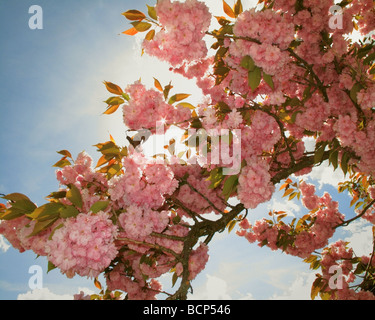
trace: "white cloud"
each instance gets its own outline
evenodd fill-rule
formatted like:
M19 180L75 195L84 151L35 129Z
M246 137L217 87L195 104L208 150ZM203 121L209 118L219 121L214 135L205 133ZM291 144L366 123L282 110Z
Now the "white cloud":
M315 273L307 273L303 272L297 276L297 277L287 290L281 294L275 294L269 299L276 300L311 300L310 291L311 293L311 288L312 284L315 279Z
M78 294L82 291L85 295L90 295L95 293L92 289L85 287L79 287L77 288L77 292L70 294L64 293L66 294L60 294L52 292L49 288L45 287L45 288L31 290L25 293L22 293L17 296L17 300L73 300L74 298L74 294ZM61 288L60 286L60 290L61 292Z
M251 293L247 293L246 295L238 299L241 300L254 300L254 298L252 294Z
M319 185L320 190L324 185L329 185L334 187L337 188L339 182L342 182L346 180L344 175L341 169L339 168L338 167L335 171L331 165L330 167L326 161L319 166L312 169L312 172L302 177L304 180L309 179L316 181Z
M372 234L372 225L363 219L361 219L354 221L347 226L342 229L350 233L350 235L343 240L350 242L349 246L353 248L354 252L357 256L368 255L372 252L372 243L373 239Z
M5 253L10 247L10 246L5 239L4 236L0 235L0 251L4 252Z
M35 289L31 291L21 294L18 295L17 300L73 300L73 295L65 294L60 295L52 292L47 288L43 288L39 289Z
M194 292L194 294L190 294L189 299L200 300L230 300L232 299L228 292L228 286L226 281L218 277L206 274L207 279L204 285Z
M267 205L267 209L270 210L284 211L291 217L295 217L297 212L299 212L301 209L302 208L295 203L291 201L280 202L276 200L273 200L272 203L271 203Z

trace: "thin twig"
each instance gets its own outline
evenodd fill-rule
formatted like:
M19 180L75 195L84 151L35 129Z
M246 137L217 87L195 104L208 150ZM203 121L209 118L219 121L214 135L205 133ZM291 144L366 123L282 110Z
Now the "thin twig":
M201 196L208 202L211 207L217 211L222 214L224 214L225 213L214 205L216 204L213 204L211 200L210 200L203 194L193 186L186 180L180 180L180 182L186 183L190 188Z
M160 245L156 244L148 243L149 242L140 241L124 237L120 237L122 238L118 238L115 240L129 242L135 244L145 246L159 250L169 253L175 257L176 259L180 260L180 255L178 254L174 251L170 249Z
M375 199L374 199L363 209L361 213L353 218L343 222L343 223L337 225L333 228L335 229L341 226L346 226L350 224L352 222L363 216L370 207L374 204L375 204Z

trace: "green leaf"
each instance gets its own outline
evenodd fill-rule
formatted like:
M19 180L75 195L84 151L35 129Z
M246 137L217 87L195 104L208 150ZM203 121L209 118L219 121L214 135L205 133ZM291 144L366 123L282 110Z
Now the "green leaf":
M71 162L68 160L64 158L60 160L53 165L53 167L56 167L63 168L63 167L71 165Z
M129 10L121 14L123 15L129 20L142 20L147 17L141 12L137 10Z
M157 14L155 8L155 7L150 6L146 4L148 9L148 15L153 19L157 21L158 19Z
M105 102L107 104L111 106L119 105L125 102L122 98L118 97L112 97L108 98Z
M294 189L293 188L289 188L285 190L283 197L285 197L289 195L294 192Z
M194 110L195 108L196 107L191 104L186 102L182 102L180 103L176 106L181 106L185 108L190 108L188 109Z
M236 220L233 220L229 222L227 226L228 230L228 233L230 233L233 229L235 226L237 222Z
M171 81L169 84L164 87L163 93L165 100L168 98L169 94L170 91L173 87L171 83ZM155 77L154 79L156 80Z
M230 175L224 183L222 195L223 193L225 200L228 200L231 194L235 191L238 184L238 175L232 175L231 177Z
M261 69L257 67L255 67L253 71L249 71L248 76L248 83L253 92L254 91L258 88L258 87L260 83L261 79Z
M317 296L320 291L322 284L322 279L323 278L319 277L318 278L317 277L313 283L311 290L311 299L314 300L316 296Z
M151 30L146 34L145 39L146 40L150 41L153 40L154 37L156 32L154 31L156 30L151 29L153 30Z
M27 199L22 199L24 200L19 200L13 203L12 206L14 208L20 209L26 213L30 213L34 211L37 207L34 203Z
M310 255L309 257L304 259L303 262L307 263L311 263L317 260L318 256L314 255Z
M148 30L149 28L150 30L151 24L147 22L136 21L131 23L138 32L143 32Z
M19 193L13 193L0 197L6 200L15 201L13 202L17 201L22 200L27 200L31 201L30 200L26 195Z
M316 164L321 162L323 157L324 152L327 144L328 143L324 142L320 144L317 144L317 148L314 155L314 163Z
M54 269L57 268L52 262L48 261L47 273L48 273Z
M122 93L122 97L127 101L131 100L130 99L130 96L126 93Z
M61 218L65 218L76 217L79 213L79 211L73 206L67 206L61 210L60 211L60 216Z
M215 55L215 60L213 61L217 62L221 60L225 55L228 51L229 49L225 47L220 47L217 51ZM220 65L222 65L222 62L220 62Z
M62 155L66 157L72 158L72 157L71 153L67 150L61 150L57 152L57 153Z
M121 165L117 163L115 164L114 164L108 167L107 174L107 178L108 180L111 179L111 178L119 173L121 169Z
M34 236L41 232L45 230L53 224L59 217L53 217L49 219L41 221L37 221L32 232L29 236Z
M59 216L59 212L62 208L66 207L63 204L55 202L52 202L45 204L35 209L32 213L26 215L30 218L37 220L47 220L51 218L52 217L57 217Z
M304 91L303 94L303 100L304 102L311 98L312 96L311 90L311 86L307 86Z
M273 91L274 89L274 84L272 76L263 72L263 78L266 83L270 86Z
M348 152L345 152L342 157L341 160L341 161L340 165L342 170L344 174L345 175L346 175L348 171L348 163L350 159L350 156Z
M371 53L366 59L364 59L363 63L367 65L370 64L371 64L372 61L375 60L375 52Z
M176 94L174 95L169 99L168 104L174 104L172 103L177 102L185 99L189 97L191 95L189 94Z
M209 188L214 189L218 187L224 178L226 176L223 176L222 172L222 168L214 168L210 173L210 177L206 180L210 180L211 182L211 186L210 184Z
M67 192L67 194L66 196L69 201L77 207L80 208L82 208L83 203L81 194L79 190L74 184L70 184L69 187L70 188Z
M333 165L334 169L337 169L338 165L338 160L339 152L338 150L334 150L330 153L329 158L329 162Z
M294 192L290 194L288 199L289 201L292 200L296 195L297 197L298 192Z
M109 203L109 201L98 201L96 202L91 206L90 211L94 213L99 213L97 212L102 211L104 210L108 207Z
M234 12L236 17L243 12L243 7L241 1L242 0L237 0L234 7Z
M354 84L354 85L350 91L350 96L353 101L357 103L357 93L363 89L363 86L359 83L358 83Z
M11 207L4 212L0 214L0 219L3 220L10 220L15 219L24 215L25 215L25 211L20 209Z
M252 56L246 55L248 56L243 57L240 64L241 66L242 67L250 71L252 71L254 70L256 66L254 60L250 57Z
M111 155L115 156L120 154L120 150L118 146L112 141L107 141L107 142L95 145L96 146L98 147L98 151L99 151L104 155Z

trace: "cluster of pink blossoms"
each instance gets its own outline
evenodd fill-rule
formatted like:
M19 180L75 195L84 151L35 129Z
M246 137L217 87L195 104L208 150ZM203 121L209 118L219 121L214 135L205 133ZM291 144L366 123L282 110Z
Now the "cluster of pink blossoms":
M299 187L302 195L302 202L305 207L309 210L313 210L318 207L319 203L319 197L315 194L316 190L314 185L310 184L307 183L303 181L300 185Z
M239 37L247 37L258 40L264 44L273 45L278 45L281 50L288 48L289 44L294 40L294 25L285 19L278 13L271 10L260 11L256 11L256 9L250 9L240 14L237 19L233 30L234 34Z
M186 175L188 175L187 184L183 184L176 193L177 199L183 203L188 208L199 215L214 212L221 213L210 205L206 198L212 203L216 205L214 206L222 212L226 207L225 203L222 200L221 192L220 188L213 189L209 187L211 183L207 178L208 177L202 175L200 166L197 164L184 167L177 165L171 166L177 178L182 178ZM180 208L176 212L181 216L190 216L187 212Z
M1 222L0 231L19 251L32 250L38 255L45 256L64 273L71 277L76 273L82 276L95 277L103 271L117 254L117 250L114 244L117 228L109 219L109 214L102 212L93 215L89 211L90 207L102 198L95 193L107 190L108 183L104 174L95 172L92 168L92 158L82 151L77 157L75 163L71 166L66 166L56 172L57 179L63 185L73 185L77 187L82 197L82 207L76 218L58 219L46 229L34 235L32 233L37 222L24 216L13 220ZM70 206L71 202L66 198L60 198L60 203Z
M336 284L334 289L327 286L326 291L331 293L333 297L339 300L375 300L375 295L369 291L362 290L357 292L348 285L356 280L356 276L353 271L353 263L354 253L352 248L347 248L347 243L341 240L339 240L323 250L322 255L321 264L323 273L322 277L329 284L332 274L330 271L332 266L338 267L341 271L341 275ZM362 256L359 263L363 264L365 267L370 264L370 257L366 256ZM375 264L375 260L371 259L371 264L374 268Z
M97 277L111 262L116 256L118 251L115 243L115 239L117 235L117 228L109 218L108 214L104 212L99 212L95 214L80 214L76 217L66 219L62 227L55 230L51 240L46 243L47 256L50 261L69 277L73 277L76 274L89 277Z
M119 263L109 272L105 274L107 289L111 291L120 290L126 292L129 300L154 300L156 295L162 288L160 283L157 280L151 279L148 284L145 280L147 273L143 273L140 271L145 264L140 263L141 255L137 254L132 254L134 255L126 257L127 264ZM170 269L170 265L166 264L167 268L163 271L166 272ZM132 274L133 270L138 270L137 272Z
M357 124L357 116L343 115L345 116L340 116L336 123L334 124L333 128L341 142L343 147L350 147L356 154L360 159L357 164L359 170L370 175L375 174L375 119L368 122L365 129L363 130L358 129Z
M250 126L245 126L241 131L241 146L245 146L242 148L241 155L242 159L249 160L255 156L260 156L265 151L269 151L273 150L275 144L280 140L281 136L280 129L275 119L269 115L264 112L256 111L253 115L251 120L252 122Z
M124 231L124 236L135 240L142 241L146 239L152 232L156 232L160 233L166 228L169 223L169 211L162 211L160 212L148 209L145 209L139 206L131 205L126 210L126 212L120 214L118 219L120 225Z
M357 97L359 105L363 108L364 111L370 110L373 108L375 108L375 86L373 83L370 87L365 90L366 89L362 89L359 93L358 91Z
M45 257L46 253L45 246L51 231L51 229L44 231L40 233L36 236L30 236L33 230L35 222L30 222L32 221L24 216L18 218L1 222L0 227L0 233L8 240L11 245L21 253L27 250L31 250L40 255Z
M375 24L374 5L372 0L354 0L352 4L352 6L348 11L352 14L359 14L362 16L361 19L358 19L358 25L359 31L362 35L366 35L371 32L375 29Z
M165 200L165 195L171 195L178 186L178 182L174 177L173 171L168 167L161 164L149 162L147 164L146 158L135 152L133 157L124 158L123 165L125 172L123 175L111 178L108 191L115 208L126 208L132 205L150 209L157 209L162 206Z
M124 123L130 130L149 129L154 133L158 121L164 121L171 124L181 122L190 118L191 114L190 110L181 106L175 107L165 102L163 95L159 92L153 89L147 90L144 85L139 82L141 81L137 81L133 84L128 86L126 90L130 97L129 103L124 105L123 110L123 117Z
M233 29L234 35L241 38L248 38L260 41L261 44L243 39L239 39L235 41L230 42L229 47L229 52L230 58L226 60L230 66L239 70L232 74L232 82L246 83L247 73L238 67L243 57L247 56L251 56L257 66L262 68L267 74L274 75L282 70L289 61L288 53L284 51L294 39L294 25L285 19L279 14L270 10L262 11L258 11L253 9L242 12L238 17ZM243 88L239 91L235 90L239 86L232 83L234 91L245 93Z
M239 176L238 181L239 183L237 192L238 194L238 199L244 204L245 208L256 208L259 204L270 200L275 190L275 187L271 181L271 177L269 172L269 168L268 164L264 161L253 161L243 168Z
M196 0L188 0L184 2L172 2L169 0L159 0L155 8L160 22L162 26L162 30L157 33L151 41L145 40L143 44L146 53L150 55L155 56L161 60L168 61L171 66L175 66L179 65L185 61L191 61L203 58L207 55L206 43L202 40L211 23L211 15L206 5Z
M104 174L94 171L92 167L93 161L91 157L85 152L78 153L78 155L73 165L71 166L66 166L61 169L56 171L56 177L61 185L65 185L74 184L77 188L82 189L86 189L92 194L101 191L105 191L108 187L108 181Z
M277 224L271 224L266 219L258 220L252 226L246 218L240 224L241 229L236 233L240 236L244 236L250 243L257 242L262 246L265 244L273 250L282 249L288 254L304 258L308 257L314 250L321 248L328 244L328 239L332 237L334 233L334 227L341 223L344 217L338 210L338 203L332 200L329 194L325 192L322 197L315 198L313 194L314 187L310 185L304 184L301 188L303 199L303 204L310 208L314 208L313 213L310 213L310 217L314 222L312 226L306 229L300 230L294 234L292 227L286 224L279 225ZM280 240L283 234L286 238L283 246Z

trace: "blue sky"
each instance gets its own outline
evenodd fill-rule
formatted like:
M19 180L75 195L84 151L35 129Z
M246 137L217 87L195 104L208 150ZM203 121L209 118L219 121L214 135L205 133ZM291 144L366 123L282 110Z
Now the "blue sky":
M26 194L39 205L45 202L44 197L59 188L52 165L59 159L58 150L69 149L74 157L83 149L98 160L93 144L108 140L110 132L119 143L124 141L125 134L120 111L111 116L100 115L106 109L103 100L109 98L102 81L111 81L124 87L140 78L146 85L151 86L155 76L164 84L173 79L180 92L195 92L193 99L199 99L193 85L177 76L169 73L166 65L146 56L140 57L140 40L120 34L130 26L121 14L128 9L146 10L146 1L113 0L109 1L94 0L36 1L16 0L0 0L0 146L1 150L0 171L0 193L20 192ZM236 236L233 231L229 235L224 232L213 240L210 247L210 259L204 272L198 276L193 285L195 290L192 297L199 299L212 298L250 298L261 299L297 297L308 298L313 274L300 260L265 248L261 249ZM44 257L36 258L32 252L19 253L0 238L0 299L35 298L69 298L83 287L95 291L92 280L78 278L68 279L55 270L46 275L47 262ZM261 206L251 213L251 221L263 217L271 208L280 209L280 203L296 215L303 214L297 202L285 203L278 195L274 200ZM36 264L43 268L43 290L33 293L29 287L29 267ZM310 178L323 180L322 186L335 194L335 189L330 185L341 176L323 168L315 171ZM43 8L43 30L31 30L28 25L31 16L28 12L30 6L36 4ZM216 14L222 14L216 5L211 10ZM355 232L365 230L363 225L358 224ZM354 233L349 230L346 236L354 238ZM207 0L207 4L216 4L217 0ZM170 279L165 277L163 283L170 285ZM148 4L153 5L154 1L148 0Z

